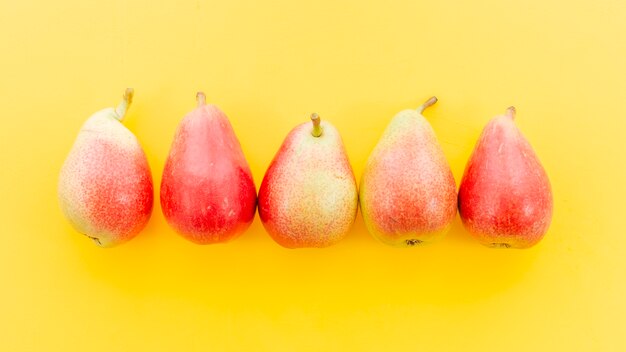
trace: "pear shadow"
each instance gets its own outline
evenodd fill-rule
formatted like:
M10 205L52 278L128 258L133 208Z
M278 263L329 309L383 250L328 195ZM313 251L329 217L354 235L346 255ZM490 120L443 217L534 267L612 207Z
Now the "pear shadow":
M101 249L77 235L71 241L77 255L76 265L83 266L85 275L128 296L138 299L180 300L210 309L221 309L241 311L283 312L295 309L339 309L351 312L361 311L367 307L392 305L431 306L453 306L470 304L500 295L523 281L538 252L533 249L526 250L494 249L486 248L469 238L457 219L449 235L439 243L413 248L394 248L378 242L367 231L360 215L353 229L342 242L324 249L286 249L273 242L257 217L247 232L229 243L201 246L189 242L170 230L164 230L163 224L157 224L126 244L110 249Z

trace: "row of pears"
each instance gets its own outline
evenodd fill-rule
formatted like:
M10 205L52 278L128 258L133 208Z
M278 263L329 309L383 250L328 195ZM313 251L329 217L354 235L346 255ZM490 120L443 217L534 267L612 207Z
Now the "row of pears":
M514 123L515 109L511 107L486 125L467 164L458 192L447 160L432 128L421 113L438 100L433 96L417 109L401 111L393 118L369 157L358 188L340 134L332 124L313 113L310 121L297 126L288 134L265 174L257 196L252 174L235 133L226 115L214 105L207 104L204 93L197 93L197 108L184 117L177 129L163 172L160 190L161 207L168 224L184 237L198 244L224 243L242 234L252 223L258 205L261 220L266 230L277 243L287 248L326 247L336 243L346 236L354 222L359 204L368 230L377 239L392 246L407 247L439 240L449 230L458 210L465 228L484 245L501 248L528 248L539 242L548 230L552 215L553 198L548 177L531 146ZM103 247L111 247L133 238L145 227L151 215L153 204L153 182L146 156L136 137L121 124L133 97L133 89L127 89L119 106L95 112L84 124L61 170L58 187L58 195L62 211L73 227Z

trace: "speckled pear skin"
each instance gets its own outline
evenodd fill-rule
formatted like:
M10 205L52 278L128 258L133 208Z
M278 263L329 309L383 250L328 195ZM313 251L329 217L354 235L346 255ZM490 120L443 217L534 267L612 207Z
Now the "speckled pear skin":
M89 237L100 247L111 247L129 240L138 234L146 225L151 215L153 204L153 183L146 156L136 137L120 122L132 96L132 90L126 91L130 96L122 111L110 108L96 112L84 123L70 152L61 169L58 186L58 196L61 208L65 216L77 231Z
M204 93L198 93L199 106L184 117L178 127L164 168L160 191L161 206L167 222L183 237L197 244L225 243L241 235L252 223L256 210L256 189L250 169L235 133L227 117L217 106L205 103Z
M322 134L318 137L312 136L313 124L309 122L296 126L288 135L267 170L259 192L259 214L264 226L272 238L280 245L287 248L297 248L310 247L321 248L335 244L346 236L355 220L358 204L358 196L355 178L346 153L340 134L329 122L321 121Z
M514 123L515 109L510 107L505 115L494 117L485 127L466 166L459 192L459 211L464 225L469 232L484 245L495 248L529 248L538 243L546 234L552 218L553 202L551 187L547 174L530 144Z
M431 126L418 110L404 110L396 115L386 129L370 155L361 178L360 191L360 205L366 226L371 234L385 244L401 247L408 247L436 241L443 237L449 229L456 214L457 199L455 181L442 149Z

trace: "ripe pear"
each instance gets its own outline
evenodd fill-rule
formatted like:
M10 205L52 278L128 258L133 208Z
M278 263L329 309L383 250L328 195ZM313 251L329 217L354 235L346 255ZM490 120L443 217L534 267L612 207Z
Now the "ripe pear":
M356 183L340 134L329 122L321 121L317 113L311 116L312 123L304 123L294 128L288 135L268 168L259 191L259 214L264 226L272 238L279 244L287 248L314 247L318 248L330 246L344 238L350 229L356 217L358 198Z
M250 169L235 133L226 115L216 105L206 104L205 93L199 92L196 97L198 106L184 117L178 127L164 168L160 191L160 199L163 213L168 223L183 237L197 244L207 244L227 242L243 233L253 221L256 209L256 189Z
M459 210L464 225L469 232L486 246L500 248L528 248L539 242L546 233L551 221L553 201L550 183L547 175L531 146L515 124L514 120L516 111L514 107L509 107L505 114L493 118L485 127L466 166L459 192Z
M437 97L432 97L416 110L405 110L398 113L388 126L369 157L361 179L360 190L360 204L366 227L374 237L386 244L399 247L408 247L433 242L443 237L449 229L456 214L456 190L455 181L442 149L431 126L421 113L437 101Z
M63 213L76 230L91 238L98 246L109 247L125 242L136 236L146 225L151 215L153 203L153 189L152 178L146 156L137 139L121 122L132 100L133 90L129 88L125 93L122 101L117 108L109 108L96 112L84 123L70 152L61 169L58 186L58 196Z

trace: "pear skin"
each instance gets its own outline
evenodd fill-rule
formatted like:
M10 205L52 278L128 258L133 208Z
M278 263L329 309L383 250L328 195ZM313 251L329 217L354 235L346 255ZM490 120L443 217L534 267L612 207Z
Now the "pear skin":
M493 118L485 127L466 166L459 192L459 211L464 225L468 231L484 245L496 248L528 248L534 246L543 238L549 227L552 215L553 201L550 183L547 175L532 147L514 123L515 109L511 106L505 114Z
M397 114L390 123L370 155L361 178L360 191L360 205L366 226L372 235L385 244L400 247L409 247L436 241L443 237L449 229L456 214L456 185L447 160L432 128L422 114L423 110L436 102L437 98L433 97L416 110L404 110Z
M295 127L288 135L268 168L259 191L259 214L265 228L273 239L282 246L288 248L297 248L310 247L321 248L335 244L346 236L355 220L358 204L358 196L355 178L351 167L339 132L328 122L320 120L319 116L312 114L311 121Z
M153 183L146 156L137 139L121 122L132 100L133 90L128 88L122 101L116 109L110 108L96 112L84 123L70 152L61 169L58 186L58 195L61 209L66 217L76 230L91 238L100 247L111 247L129 240L138 234L146 225L151 215L153 203Z
M256 207L256 189L250 169L234 131L227 117L216 105L206 104L205 95L200 91L197 95L198 107L184 117L177 130L164 168L160 190L160 199L163 213L168 223L183 237L197 244L225 243L241 235L250 225L254 218Z

